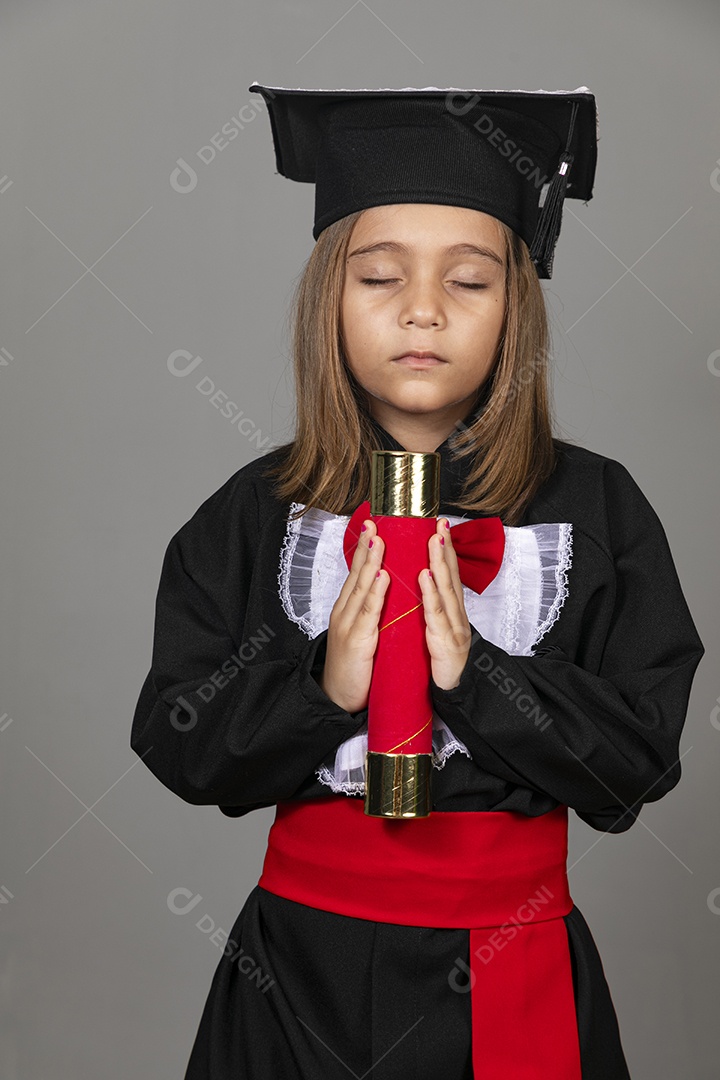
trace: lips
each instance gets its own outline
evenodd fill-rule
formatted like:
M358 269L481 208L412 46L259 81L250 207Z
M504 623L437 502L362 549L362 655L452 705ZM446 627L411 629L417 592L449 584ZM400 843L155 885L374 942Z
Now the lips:
M416 368L426 368L436 366L446 362L444 359L428 351L413 350L400 356L393 358L393 362L399 363L405 366Z

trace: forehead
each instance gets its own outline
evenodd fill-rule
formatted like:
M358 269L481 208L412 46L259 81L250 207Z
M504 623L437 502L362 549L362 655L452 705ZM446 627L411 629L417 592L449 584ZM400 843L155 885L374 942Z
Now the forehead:
M368 244L380 241L395 241L412 248L429 250L466 242L476 242L493 247L502 255L504 241L501 226L497 219L483 212L462 207L433 204L402 203L395 205L385 205L369 208L361 214L353 229L350 239L350 250L361 244Z

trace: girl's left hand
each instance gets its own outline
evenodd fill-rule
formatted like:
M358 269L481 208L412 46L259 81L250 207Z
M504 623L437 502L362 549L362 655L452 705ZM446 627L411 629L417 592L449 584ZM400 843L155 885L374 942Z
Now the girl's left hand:
M418 579L422 592L426 625L426 639L431 659L431 671L434 682L440 689L450 689L457 686L469 655L472 633L464 604L462 584L460 580L457 557L452 544L449 522L444 516L438 519L436 532L428 542L431 576L427 569L423 569Z

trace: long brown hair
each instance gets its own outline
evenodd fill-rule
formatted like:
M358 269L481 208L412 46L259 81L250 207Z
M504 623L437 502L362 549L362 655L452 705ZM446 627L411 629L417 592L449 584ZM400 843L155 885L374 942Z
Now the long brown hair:
M273 479L276 498L304 503L296 518L314 506L336 514L350 514L370 493L371 451L379 448L362 391L347 363L339 330L346 257L352 229L363 210L350 214L322 230L295 290L291 311L296 401L296 433L294 441L275 448L278 458L264 473ZM506 270L504 323L492 372L477 394L480 407L471 424L453 434L450 444L453 456L470 458L461 495L454 505L478 515L499 515L507 526L516 524L533 496L553 470L556 461L548 385L548 321L544 295L526 245L512 229L498 221L505 241Z

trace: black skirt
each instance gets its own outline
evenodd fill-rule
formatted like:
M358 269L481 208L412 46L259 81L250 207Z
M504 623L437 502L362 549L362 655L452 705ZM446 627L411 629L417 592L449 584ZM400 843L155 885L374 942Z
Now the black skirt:
M361 919L321 910L281 897L258 885L251 891L235 923L212 980L184 1080L344 1080L368 1076L373 1080L472 1080L470 991L466 973L469 967L469 930L408 926ZM597 947L582 913L575 905L564 918L570 945L583 1080L629 1080L616 1016ZM501 1080L493 1076L474 1080Z

